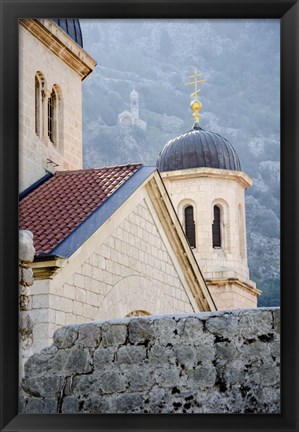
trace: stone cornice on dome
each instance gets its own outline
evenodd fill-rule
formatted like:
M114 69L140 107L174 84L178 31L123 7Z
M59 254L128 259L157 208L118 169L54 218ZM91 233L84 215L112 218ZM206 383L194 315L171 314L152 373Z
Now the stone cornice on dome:
M45 45L55 54L60 58L71 68L79 74L83 80L93 71L96 65L96 61L80 46L56 24L50 19L19 19L20 24Z
M210 178L215 178L232 180L237 181L245 190L253 185L253 181L247 174L242 171L230 170L225 169L211 168L202 167L200 168L194 168L162 172L160 173L163 179L181 179L181 180L185 179L205 177Z

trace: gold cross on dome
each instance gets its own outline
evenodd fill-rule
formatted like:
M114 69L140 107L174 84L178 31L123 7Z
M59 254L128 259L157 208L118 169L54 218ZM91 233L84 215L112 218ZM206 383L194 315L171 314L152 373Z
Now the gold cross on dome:
M195 66L194 70L194 74L188 77L190 78L194 78L194 81L190 82L186 82L185 85L193 85L193 83L195 87L195 91L190 95L193 96L194 96L196 101L198 98L198 96L197 96L200 91L200 89L198 89L198 84L207 80L205 79L198 80L197 78L203 76L203 74L197 73L197 69Z

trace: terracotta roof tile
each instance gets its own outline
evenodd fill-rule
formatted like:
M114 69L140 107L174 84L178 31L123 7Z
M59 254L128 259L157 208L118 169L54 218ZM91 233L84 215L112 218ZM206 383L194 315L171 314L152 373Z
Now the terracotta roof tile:
M52 250L74 230L128 179L141 167L141 164L128 164L128 165L73 171L59 171L52 177L24 197L20 202L19 224L21 229L28 229L34 234L34 244L37 256L43 253L48 253Z

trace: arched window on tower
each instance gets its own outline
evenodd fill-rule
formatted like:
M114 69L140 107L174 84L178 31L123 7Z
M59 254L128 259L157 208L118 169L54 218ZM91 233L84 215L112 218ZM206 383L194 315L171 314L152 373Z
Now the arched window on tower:
M61 153L63 153L63 99L61 89L58 84L54 84L52 88L51 93L49 92L47 103L47 134L48 138Z
M43 98L42 93L45 87L45 80L43 75L41 72L37 72L35 76L35 131L37 135L37 136L42 137L43 131Z
M220 208L216 205L215 205L213 210L214 216L214 218L212 226L212 232L213 244L213 248L221 248L221 213Z
M184 217L185 223L185 233L191 247L194 248L196 247L195 225L194 218L194 211L193 206L189 205L185 208L184 214L185 218Z
M48 136L51 142L56 145L57 143L57 122L58 100L56 92L54 88L53 88L50 96L48 100Z

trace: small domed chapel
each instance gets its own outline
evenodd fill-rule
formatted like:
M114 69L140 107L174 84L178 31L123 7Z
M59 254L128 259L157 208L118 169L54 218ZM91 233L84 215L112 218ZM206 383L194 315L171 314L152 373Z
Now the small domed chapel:
M245 190L253 184L251 178L242 171L238 155L230 143L219 134L202 129L199 120L200 103L196 95L192 105L195 122L191 130L170 140L161 151L155 167L147 167L136 161L129 164L87 169L82 168L82 83L95 68L96 62L84 49L79 19L20 19L20 132L19 137L20 159L20 312L22 354L25 359L51 343L53 333L57 328L68 324L133 316L180 313L256 307L259 291L250 279L247 261ZM134 89L130 96L132 110L121 114L119 121L138 120L138 94Z

